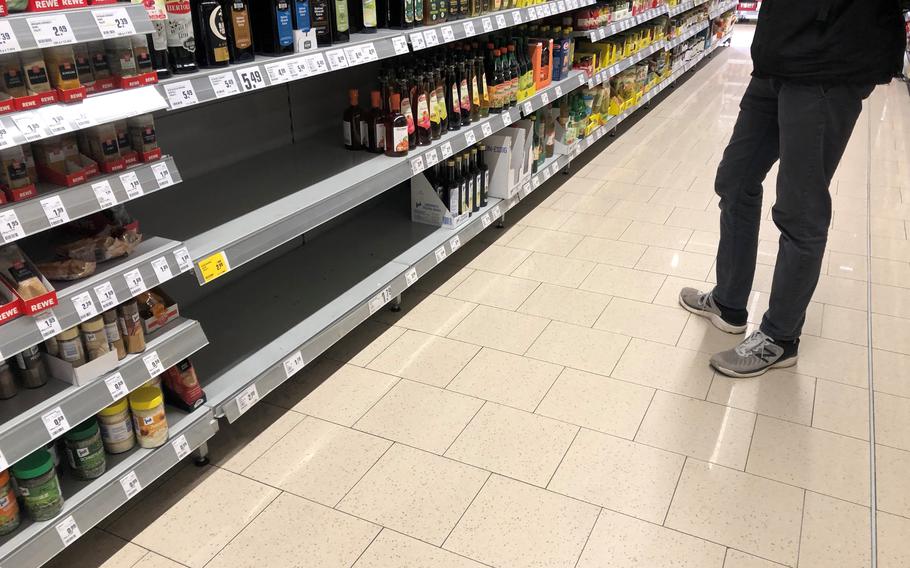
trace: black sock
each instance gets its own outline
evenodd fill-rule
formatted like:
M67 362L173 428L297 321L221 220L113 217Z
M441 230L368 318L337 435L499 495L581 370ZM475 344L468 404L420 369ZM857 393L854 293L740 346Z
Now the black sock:
M715 304L721 311L721 317L727 322L733 325L746 325L748 320L748 311L745 309L738 310L727 307L718 302L715 297L712 296Z

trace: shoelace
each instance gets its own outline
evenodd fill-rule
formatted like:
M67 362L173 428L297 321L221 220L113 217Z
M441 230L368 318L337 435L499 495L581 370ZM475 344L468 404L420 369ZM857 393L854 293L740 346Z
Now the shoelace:
M754 354L760 358L764 358L765 348L766 344L771 341L770 337L758 330L748 336L740 345L735 348L736 353L743 357ZM760 346L761 350L756 354L755 352Z
M704 310L708 303L711 298L711 293L706 293L699 296L697 303L699 309Z

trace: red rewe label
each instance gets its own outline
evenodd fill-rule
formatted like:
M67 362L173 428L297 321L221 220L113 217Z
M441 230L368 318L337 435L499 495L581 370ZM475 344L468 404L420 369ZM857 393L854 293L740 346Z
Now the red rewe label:
M169 13L181 14L185 14L190 13L190 4L189 0L170 0L165 3L166 11Z
M47 11L65 9L85 7L87 6L87 0L29 0L29 11Z
M20 315L20 310L18 304L12 303L7 305L7 307L0 312L0 323L16 318Z

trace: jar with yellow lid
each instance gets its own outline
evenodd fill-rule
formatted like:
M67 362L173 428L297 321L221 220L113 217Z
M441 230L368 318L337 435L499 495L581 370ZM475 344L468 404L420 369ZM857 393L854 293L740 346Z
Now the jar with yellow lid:
M154 387L141 387L129 395L129 405L132 412L134 429L139 446L145 448L156 448L162 446L168 440L168 427L164 407L164 401L161 389Z
M98 412L97 417L105 450L111 454L117 454L125 452L133 448L136 442L128 398L124 397Z

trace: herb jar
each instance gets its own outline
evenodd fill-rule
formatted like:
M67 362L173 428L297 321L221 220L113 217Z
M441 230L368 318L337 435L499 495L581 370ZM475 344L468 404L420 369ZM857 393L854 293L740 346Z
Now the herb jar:
M97 359L107 354L110 350L102 316L101 315L81 323L79 326L87 357L89 361Z
M131 449L135 446L135 435L128 400L124 397L98 412L97 417L105 450L109 453L114 454L122 453Z
M118 360L123 360L126 356L126 350L123 339L121 336L117 320L117 314L114 308L103 313L104 328L107 339L111 349L116 351L118 356Z
M129 395L129 402L133 417L133 425L139 446L143 448L156 448L162 446L168 440L168 427L164 408L162 390L156 387L141 387Z
M86 363L85 351L78 327L74 327L66 330L57 335L57 340L60 358L69 363L74 367L78 367Z
M0 473L0 535L5 535L10 533L16 529L20 523L20 516L18 504L16 497L13 491L8 470L5 470Z
M52 519L62 511L64 502L59 482L51 455L45 449L39 449L16 463L12 468L12 473L15 478L25 511L32 520L39 521L44 521Z
M92 418L74 427L64 435L64 442L68 462L75 478L85 480L98 478L105 472L106 466L104 448L97 421Z
M139 311L138 304L135 299L131 299L118 307L118 321L120 329L120 333L125 343L127 353L142 353L145 349L145 343L144 332Z
M0 360L0 399L7 399L11 398L17 394L18 390L12 370L9 365L5 360Z
M46 384L48 379L48 374L46 366L41 354L37 346L32 346L17 354L14 359L22 385L28 388L37 388Z

